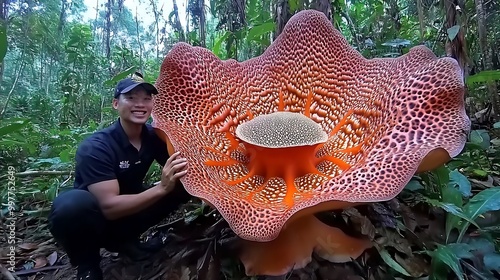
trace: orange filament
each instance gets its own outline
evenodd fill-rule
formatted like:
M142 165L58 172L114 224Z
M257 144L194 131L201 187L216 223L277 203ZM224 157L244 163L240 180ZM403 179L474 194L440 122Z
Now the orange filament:
M269 180L273 178L282 178L286 186L286 193L283 200L284 204L291 208L294 204L294 198L299 192L295 184L296 179L308 174L316 174L322 176L326 176L318 171L316 167L319 163L325 160L329 161L338 166L340 170L344 171L351 168L351 164L338 157L330 155L326 155L320 158L315 157L316 151L322 148L324 143L312 145L278 148L267 148L243 142L246 152L246 157L250 159L246 166L249 173L243 174L237 179L224 181L227 185L234 186L244 182L254 176L262 176L264 179L264 183L250 191L246 198L249 201L253 200L253 197L263 191L268 185ZM235 159L231 158L230 152L235 150L239 147L240 143L232 133L226 130L225 136L229 141L229 146L226 153L220 152L213 148L206 147L206 149L220 155L223 155L227 159L220 161L208 160L204 163L209 166L214 166L225 167L237 164L245 164ZM361 152L364 145L371 137L368 137L356 146L334 151L334 153L353 154L357 154ZM330 137L339 132L342 127L348 123L349 116L353 114L354 110L350 109L343 117L330 133ZM309 117L312 98L312 91L310 91L306 102L305 113ZM283 94L280 89L279 96L279 111L284 110L284 105ZM253 118L251 111L247 109L247 115L251 118Z
M244 143L250 160L247 166L250 174L257 174L263 176L265 182L272 178L282 178L285 182L287 189L286 195L284 199L285 204L290 207L293 206L293 198L297 190L295 186L295 178L311 173L320 175L316 168L318 160L314 155L314 150L317 145L293 147L281 148L268 148L256 146L248 143ZM252 192L254 194L259 192L259 189Z
M249 110L247 110L247 114L250 120L252 120L254 117L253 113Z
M209 159L206 160L205 163L208 166L228 166L233 165L238 163L238 161L234 159L230 158L230 156L219 151L211 147L205 146L205 150L206 148L207 150L215 153L216 154L221 155L230 159L223 161L216 161Z
M340 169L344 171L350 168L351 166L351 165L342 160L332 156L325 156L322 158L332 162L333 163L337 165Z
M355 111L352 109L348 111L341 120L334 128L330 133L329 136L330 137L337 133L340 129L340 128L346 124L347 124L347 121L348 117Z
M278 111L284 111L284 99L282 90L280 88L279 95L279 100Z
M310 117L310 111L312 99L313 94L312 90L310 90L308 95L307 98L305 106L305 110L304 115L308 117Z

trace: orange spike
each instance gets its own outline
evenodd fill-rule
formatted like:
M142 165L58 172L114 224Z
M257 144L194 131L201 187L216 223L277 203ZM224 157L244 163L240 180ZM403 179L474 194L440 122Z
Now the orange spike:
M323 159L325 159L337 165L340 169L344 171L350 168L351 166L351 165L340 159L332 156L324 156Z
M285 205L289 207L290 209L294 204L294 197L297 192L297 190L295 186L294 181L295 178L285 178L285 182L287 186L287 191L284 200Z
M282 89L280 89L279 94L279 100L278 111L284 111L284 99Z
M239 140L238 142L235 137L229 132L226 132L225 134L226 138L230 141L230 145L229 150L232 151L233 151L238 148L239 144Z
M205 148L208 152L209 151L216 153L214 154L221 155L228 158L227 160L221 161L217 161L209 159L205 160L205 165L210 166L228 166L233 165L239 163L238 161L232 158L227 154L221 152L211 147L206 146Z
M238 179L234 180L224 180L224 184L225 183L232 186L236 185L243 182L248 179L252 176L254 175L252 174L254 173L250 172L243 176Z
M307 97L305 107L304 105L305 110L304 115L308 117L310 117L310 111L312 100L312 90L310 90Z
M250 120L252 120L254 117L254 115L251 110L247 110L247 114Z
M348 148L336 151L336 152L352 154L358 154L360 152L363 145L364 144L360 144L358 145L357 145L353 147Z
M334 128L330 133L329 136L330 137L337 133L343 125L345 125L347 122L348 117L354 112L353 108L346 113L342 119Z

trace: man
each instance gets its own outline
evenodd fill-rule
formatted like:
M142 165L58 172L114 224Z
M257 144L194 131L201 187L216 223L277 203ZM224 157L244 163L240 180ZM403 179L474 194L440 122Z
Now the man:
M77 280L102 280L103 276L100 267L100 247L124 255L132 260L142 260L161 248L162 242L157 238L147 243L139 243L139 236L150 227L158 223L181 204L187 202L190 197L178 180L187 173L187 161L176 152L169 157L166 144L155 133L152 127L146 123L151 113L153 106L152 94L159 93L155 87L138 76L122 80L117 84L114 95L113 106L119 113L119 118L113 125L95 133L81 143L76 153L76 164L74 189L61 194L54 200L49 219L49 228L56 241L65 249L73 265L77 266ZM160 183L148 188L143 187L144 177L154 160L163 166Z

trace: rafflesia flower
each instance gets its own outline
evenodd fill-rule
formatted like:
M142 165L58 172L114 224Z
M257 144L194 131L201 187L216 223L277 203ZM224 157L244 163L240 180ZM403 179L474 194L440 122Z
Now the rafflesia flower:
M281 275L294 268L304 267L310 260L313 252L330 261L345 262L357 257L372 244L366 239L350 237L337 228L331 227L319 221L313 214L321 211L340 209L355 205L389 200L397 196L415 173L431 170L447 162L463 149L471 125L463 107L464 87L461 69L453 58L438 58L425 46L417 46L401 57L366 59L353 49L322 13L315 11L302 11L292 17L281 34L262 55L243 62L219 59L208 49L177 43L164 59L156 85L160 93L155 98L153 125L168 144L170 151L177 150L188 159L189 171L182 181L187 191L218 209L231 228L245 243L239 255L248 275Z

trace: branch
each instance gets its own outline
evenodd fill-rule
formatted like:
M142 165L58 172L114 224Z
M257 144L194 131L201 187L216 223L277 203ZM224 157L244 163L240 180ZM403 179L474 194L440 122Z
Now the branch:
M19 177L33 176L52 175L71 175L72 173L72 171L24 171L26 172L21 172L14 174Z
M0 118L2 118L5 113L9 102L16 86L18 82L20 76L23 71L25 63L22 61L18 72L16 76L13 84L9 92L3 108L0 114ZM21 59L23 59L22 57Z

